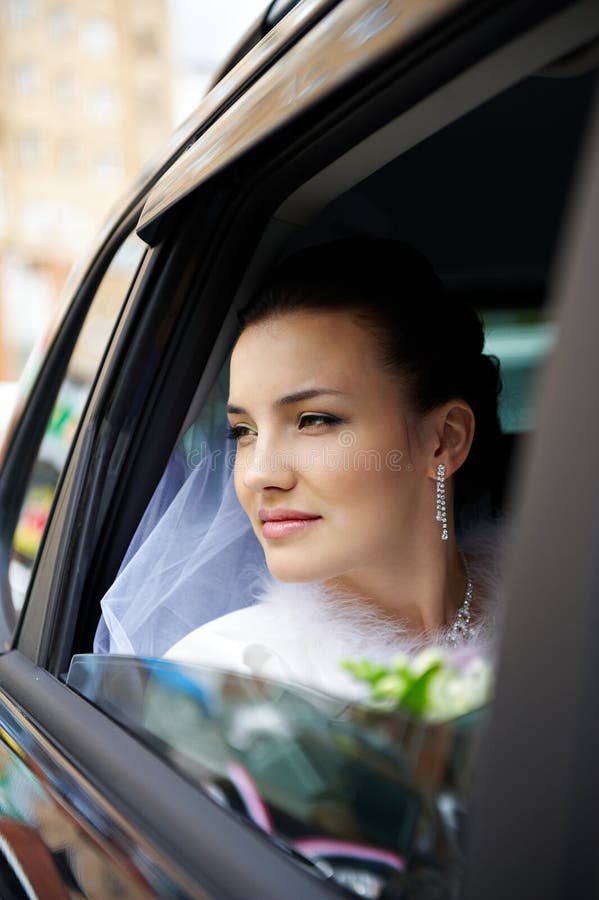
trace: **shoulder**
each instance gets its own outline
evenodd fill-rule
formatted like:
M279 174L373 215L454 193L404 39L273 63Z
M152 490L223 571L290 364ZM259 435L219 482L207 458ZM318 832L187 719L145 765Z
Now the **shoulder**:
M165 658L185 662L200 662L210 664L218 662L222 663L223 658L234 658L242 653L242 648L247 642L249 636L268 627L272 618L262 604L257 604L230 613L212 620L195 629L177 642L165 654Z
M172 647L164 657L168 659L187 664L199 664L289 683L296 683L345 698L358 699L364 695L364 691L339 664L348 655L337 636L333 635L316 613L317 603L317 592L303 585L275 585L264 594L257 605L231 613L196 629Z
M356 695L356 686L341 666L343 659L367 658L385 662L400 652L411 655L423 648L423 643L410 637L401 626L350 597L334 595L320 583L283 583L267 575L262 583L257 603L214 620L194 630L169 650L165 658L190 663L200 663L261 676L296 681L345 696ZM467 552L472 580L479 588L479 617L472 634L470 647L491 656L495 644L499 618L503 545L499 541L500 531L487 529L470 536L463 549ZM426 643L444 644L443 631Z

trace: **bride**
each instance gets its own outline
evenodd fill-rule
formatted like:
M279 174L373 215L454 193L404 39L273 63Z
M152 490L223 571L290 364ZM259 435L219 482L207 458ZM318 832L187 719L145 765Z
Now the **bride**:
M500 388L497 360L482 353L484 338L480 320L471 308L449 299L428 263L416 251L394 241L354 238L304 249L283 262L245 313L231 360L228 404L229 436L235 444L234 491L263 552L269 573L256 603L207 622L177 641L166 653L168 659L199 663L305 683L335 692L352 693L351 680L340 664L347 657L384 659L434 643L488 650L493 639L495 554L482 544L465 553L455 532L455 509L481 497L489 487L499 435L497 399Z
M448 297L427 261L413 249L393 241L359 237L313 246L284 259L246 311L231 358L228 397L220 381L196 424L175 451L134 538L116 580L104 598L94 651L166 658L304 683L349 697L363 694L341 664L344 659L384 660L433 645L493 651L498 580L497 527L490 527L489 494L500 436L497 407L500 384L497 360L482 353L484 338L481 322L473 309ZM228 408L229 453L220 448L225 404Z

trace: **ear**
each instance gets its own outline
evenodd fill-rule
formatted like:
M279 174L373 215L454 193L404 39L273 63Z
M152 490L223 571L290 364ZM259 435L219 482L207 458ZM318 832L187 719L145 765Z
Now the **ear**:
M475 431L475 418L472 409L465 401L459 399L449 401L431 412L433 439L431 447L430 466L429 475L433 478L437 478L437 467L440 463L445 465L447 478L454 474L463 464L469 454Z

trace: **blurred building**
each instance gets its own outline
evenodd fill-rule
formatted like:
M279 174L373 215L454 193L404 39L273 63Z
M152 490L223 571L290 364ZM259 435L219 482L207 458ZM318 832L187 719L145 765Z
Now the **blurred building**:
M0 381L17 377L32 344L48 319L69 269L92 239L109 208L127 182L137 174L144 161L157 150L174 127L168 8L167 0L0 0Z

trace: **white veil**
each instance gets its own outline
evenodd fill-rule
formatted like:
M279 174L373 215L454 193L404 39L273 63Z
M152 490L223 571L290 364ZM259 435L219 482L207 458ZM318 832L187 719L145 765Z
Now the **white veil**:
M199 419L187 432L172 454L162 478L139 525L116 579L102 601L102 615L94 642L94 652L160 657L181 638L209 620L253 603L268 573L262 549L235 495L233 480L234 444L226 438L227 370L219 378Z

